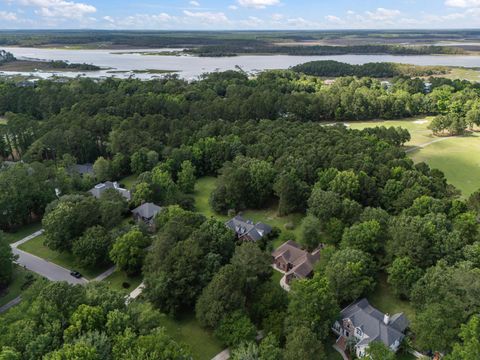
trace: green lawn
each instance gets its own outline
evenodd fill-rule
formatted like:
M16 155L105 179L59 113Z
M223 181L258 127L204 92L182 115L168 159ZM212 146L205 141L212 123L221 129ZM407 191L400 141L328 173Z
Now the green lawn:
M271 277L272 282L278 285L279 285L280 281L284 275L280 272L275 270L273 272L272 279Z
M14 243L28 236L41 229L43 227L42 226L41 222L37 222L27 225L26 225L20 228L16 231L11 233L4 233L4 237L7 241L9 243Z
M229 218L227 216L216 214L210 206L209 201L210 195L214 190L216 186L217 179L213 177L203 177L198 180L195 185L195 190L194 195L196 212L197 211L201 213L208 217L215 217L221 220L226 220Z
M433 136L430 130L427 129L428 124L431 120L431 118L420 119L416 118L396 121L381 121L361 122L349 123L350 127L356 129L362 129L367 127L382 126L400 126L410 131L412 139L407 145L412 147L424 144L428 144L424 147L409 152L409 156L416 162L424 162L433 168L437 168L443 172L449 182L462 191L462 195L466 197L480 188L480 158L474 154L480 154L480 136L478 132L468 136L462 137L441 138ZM432 141L436 142L429 144Z
M6 118L0 116L0 125L6 125L7 123L7 122Z
M78 270L86 279L92 279L108 269L108 266L100 268L87 269L79 265L75 258L72 254L65 252L60 253L52 250L43 244L44 239L44 235L37 237L30 241L19 246L20 249L54 263L70 270Z
M0 293L0 307L6 304L18 296L22 293L22 287L25 283L27 275L30 274L35 275L19 266L15 266L13 276L13 280L9 287L5 290Z
M411 137L411 141L406 146L416 146L427 143L431 141L437 139L427 127L433 118L434 117L418 117L420 118L415 118L400 120L393 120L381 121L383 120L360 122L351 122L346 124L353 129L359 129L359 130L370 127L382 126L389 127L401 127L407 129L410 133Z
M165 315L160 324L166 328L168 334L174 338L178 342L186 344L189 347L193 354L193 358L197 360L209 360L224 349L220 342L216 339L212 333L202 328L198 323L193 315L189 314L177 319L173 319Z
M119 183L124 185L128 190L131 190L135 184L138 178L138 176L136 175L131 175L129 176L124 178L120 180L119 179Z
M133 277L129 277L122 271L117 270L111 275L104 280L112 289L128 294L129 293L139 286L142 281L142 277L140 276ZM130 283L130 287L126 289L121 285L125 282Z
M393 315L397 313L404 312L411 324L415 317L415 311L409 302L401 300L395 297L391 289L386 280L386 274L380 274L377 281L377 285L375 290L368 298L371 305L377 308L381 311Z
M299 238L300 224L303 218L303 214L292 214L282 217L278 216L277 211L277 205L273 205L266 209L258 210L248 210L241 212L245 219L249 219L255 222L263 222L273 227L277 227L283 231L285 230L285 224L293 224L294 228L292 232ZM209 202L210 194L212 193L216 186L217 179L213 177L205 177L198 180L195 187L195 191L194 195L195 199L195 207L197 211L208 217L215 217L222 221L228 220L228 217L224 215L216 214L210 206ZM274 246L282 245L275 242Z
M409 154L415 162L425 162L432 167L443 171L448 181L462 191L463 196L468 196L480 188L480 157L477 155L480 154L480 135L476 133L470 136L455 138L445 138L422 149L416 150Z

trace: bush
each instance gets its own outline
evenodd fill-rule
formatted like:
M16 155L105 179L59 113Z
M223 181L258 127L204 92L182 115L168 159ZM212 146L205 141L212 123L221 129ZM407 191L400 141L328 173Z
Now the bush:
M245 314L240 311L236 311L230 315L227 315L221 322L219 326L215 332L215 334L222 343L227 346L237 346L244 342L253 341L256 335L256 329L250 320Z
M294 230L295 226L292 222L289 222L284 225L286 231L287 230L289 231Z
M122 285L123 288L125 289L129 289L131 286L131 284L127 282L123 282Z

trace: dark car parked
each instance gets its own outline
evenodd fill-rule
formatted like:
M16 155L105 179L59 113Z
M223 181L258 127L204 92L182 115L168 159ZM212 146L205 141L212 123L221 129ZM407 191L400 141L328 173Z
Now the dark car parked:
M83 276L77 271L71 271L70 275L78 279L79 279Z

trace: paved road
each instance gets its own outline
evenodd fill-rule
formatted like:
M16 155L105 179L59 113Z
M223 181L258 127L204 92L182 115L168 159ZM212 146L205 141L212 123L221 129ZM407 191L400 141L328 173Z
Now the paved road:
M19 295L18 297L17 297L6 304L0 307L0 314L1 314L7 311L14 306L20 303L22 299Z
M40 230L11 245L13 254L18 256L16 263L21 266L46 278L52 281L65 281L71 284L85 284L89 281L85 279L77 279L70 275L70 270L45 260L41 258L18 249L18 246L29 241L43 233L43 230Z
M70 270L64 268L53 263L47 261L41 258L23 251L17 248L12 246L12 252L19 257L16 261L16 263L23 267L40 275L52 281L65 281L71 284L86 284L88 281L85 279L77 279L70 275Z
M116 266L113 266L107 270L103 273L99 275L91 281L102 281L108 277L116 271Z
M16 248L21 245L43 234L44 230L42 229L12 244L11 245L11 246Z
M229 349L225 349L220 353L215 356L212 360L228 360L230 357L230 353Z

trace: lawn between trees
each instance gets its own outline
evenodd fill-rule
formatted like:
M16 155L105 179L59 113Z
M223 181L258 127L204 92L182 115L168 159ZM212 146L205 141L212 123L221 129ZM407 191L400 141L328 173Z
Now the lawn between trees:
M383 312L393 314L401 312L405 313L410 321L414 320L415 314L414 308L407 301L403 301L396 297L387 281L384 273L378 274L378 281L374 291L368 297L371 304ZM256 222L260 221L279 228L282 231L286 231L285 224L293 224L293 228L290 232L294 234L297 240L301 235L301 223L304 217L304 214L296 214L283 217L278 217L275 205L263 210L247 210L242 213L245 218L250 219ZM214 190L217 184L217 178L212 177L199 178L196 184L194 194L196 211L197 211L207 216L214 217L220 220L227 220L228 216L215 213L211 207L209 201L210 195ZM424 124L412 123L407 123L411 129L418 129L417 137L422 137ZM327 356L329 360L341 359L340 355L334 350L328 349ZM272 281L278 284L283 274L275 271L272 277ZM407 360L415 358L413 356L397 354L398 359ZM277 239L271 244L275 248L281 245L282 239ZM400 124L395 126L400 126L401 122L396 122ZM417 138L417 142L422 141Z
M303 214L292 214L281 217L277 215L277 204L270 204L272 205L265 209L249 209L242 212L242 216L247 219L257 222L263 222L273 227L277 227L282 231L288 231L294 234L297 239L300 237L301 223L304 216ZM217 185L217 178L213 177L205 177L198 179L195 188L194 196L195 202L195 210L200 213L208 217L214 217L222 221L227 221L229 217L215 212L212 208L209 202L210 196L216 187ZM274 247L278 247L281 243L282 240L277 239L273 244Z
M26 270L19 266L14 267L12 283L4 290L0 292L0 307L8 303L20 295L21 295L22 291L26 289L30 284L30 282L35 281L36 275L33 273Z
M412 139L407 145L409 148L409 155L415 163L422 162L426 163L432 168L440 169L445 175L448 181L460 190L463 197L467 197L480 188L480 157L472 155L480 153L480 133L467 133L467 135L454 137L437 137L432 134L432 131L427 128L434 117L427 117L425 118L414 118L392 121L373 121L349 123L347 125L353 129L362 129L371 127L382 126L388 127L392 126L405 128L410 132Z

